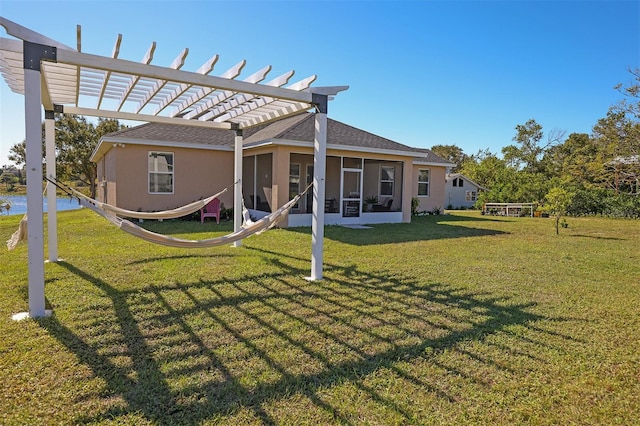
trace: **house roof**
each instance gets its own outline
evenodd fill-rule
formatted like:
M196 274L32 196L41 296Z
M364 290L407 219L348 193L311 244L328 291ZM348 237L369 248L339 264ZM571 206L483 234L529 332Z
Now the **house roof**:
M103 156L113 143L139 143L159 145L232 150L234 145L235 131L227 130L159 123L149 123L125 129L105 135L92 155L92 162ZM360 151L381 151L413 156L415 161L422 163L430 163L454 166L429 150L414 148L329 118L327 124L327 144L336 148L356 148ZM276 121L243 130L243 144L247 146L269 143L274 144L292 142L312 143L314 139L315 122L313 113L302 113Z
M413 150L416 154L416 157L414 158L414 162L421 163L435 163L444 164L449 167L453 167L457 165L442 158L428 149L420 148L413 148Z
M451 173L453 174L448 174L446 177L446 181L448 182L452 179L457 178L459 177L464 179L468 182L475 186L479 189L484 190L486 190L486 188L480 185L461 173Z

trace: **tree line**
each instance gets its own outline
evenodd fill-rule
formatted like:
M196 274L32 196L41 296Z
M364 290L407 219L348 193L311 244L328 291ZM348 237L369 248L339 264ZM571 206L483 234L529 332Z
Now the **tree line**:
M484 202L536 202L543 205L558 201L560 195L565 202L558 208L568 215L599 215L640 218L640 69L629 70L633 78L631 84L615 86L623 98L609 109L606 116L598 120L593 127L591 134L573 133L565 137L565 132L555 129L545 134L541 125L534 118L516 126L512 144L501 149L501 157L487 149L468 155L455 145L436 145L431 148L433 152L457 165L453 172L461 173L486 189L479 194L476 207L481 207Z
M69 182L78 187L87 189L93 199L95 198L97 173L96 164L89 160L100 139L104 135L122 129L126 127L114 119L107 119L99 118L96 124L88 121L85 117L71 114L60 114L56 113L54 118L55 122L55 140L56 176L58 180ZM26 140L11 147L8 159L18 166L26 165ZM42 128L43 152L45 152L44 122Z

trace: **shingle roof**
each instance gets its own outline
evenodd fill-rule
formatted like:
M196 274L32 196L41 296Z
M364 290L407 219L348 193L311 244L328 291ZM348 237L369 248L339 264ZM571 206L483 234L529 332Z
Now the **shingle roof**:
M211 129L209 128L169 124L157 123L148 123L142 125L124 129L105 135L105 140L117 138L136 139L145 141L166 142L174 142L177 144L185 144L228 145L234 141L234 132L230 130Z
M364 148L408 152L412 152L413 148L329 118L327 119L327 144ZM313 114L307 113L283 119L273 123L261 129L248 138L245 134L245 142L249 143L272 139L303 141L311 142L314 140L315 124Z
M149 123L121 130L104 136L105 141L116 139L135 139L143 141L182 144L196 144L225 147L232 147L234 143L235 132L231 130L226 130L158 123ZM332 145L361 148L365 151L373 149L377 150L394 151L400 153L415 153L416 161L449 164L444 160L429 150L414 148L371 133L329 118L327 125L327 144ZM244 130L244 143L249 144L264 141L275 141L279 140L307 142L311 143L314 139L315 129L315 121L312 113L303 113L276 121Z
M435 163L442 163L455 165L453 163L440 157L428 149L418 148L412 148L417 154L416 158L414 158L414 161L422 162Z

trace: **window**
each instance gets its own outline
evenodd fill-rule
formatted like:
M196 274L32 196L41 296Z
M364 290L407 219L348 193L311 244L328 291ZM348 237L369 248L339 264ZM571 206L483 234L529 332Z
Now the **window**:
M426 169L420 169L418 175L418 196L429 196L429 182L430 170Z
M476 200L477 195L475 191L466 191L465 198L466 201L469 202L475 202Z
M454 178L452 182L452 186L455 187L463 187L463 182L462 178Z
M155 152L153 151L148 154L149 193L155 193L159 194L166 193L173 193L174 189L174 184L173 180L174 176L174 167L173 163L174 157L174 153L164 152Z
M380 196L393 196L394 182L394 176L395 168L388 166L381 166L380 171Z

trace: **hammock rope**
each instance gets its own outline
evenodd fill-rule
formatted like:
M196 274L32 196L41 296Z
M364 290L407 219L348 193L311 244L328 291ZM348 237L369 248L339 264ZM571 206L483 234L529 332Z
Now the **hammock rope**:
M240 230L223 236L213 238L198 240L191 240L173 237L153 232L145 229L137 225L126 219L121 218L105 210L101 209L97 206L83 198L78 199L81 204L103 217L115 225L123 231L149 242L162 245L179 248L209 248L232 243L272 228L282 221L286 216L290 210L299 200L312 186L312 183L301 193L272 213L254 222L248 219L248 211L243 207L243 214L245 221Z
M119 216L138 219L173 219L185 216L194 213L203 208L211 201L225 193L238 182L235 182L219 192L204 199L195 201L186 205L174 209L156 212L143 212L124 209L105 203L93 199L70 187L59 182L52 182L48 177L47 179L69 195L74 196L78 199L83 199L87 202L92 204L103 210Z
M106 219L120 229L134 236L152 243L179 248L208 248L232 243L243 239L255 234L259 234L278 225L287 215L291 209L307 192L314 184L309 185L291 200L275 211L256 221L252 221L242 199L243 223L240 230L220 237L198 240L190 240L173 237L149 231L117 215L146 219L160 219L181 217L199 210L210 201L222 194L238 182L236 182L213 196L189 204L179 208L162 212L147 213L143 212L136 212L118 208L95 200L59 182L46 178L48 182L55 185L68 195L77 198L80 204ZM18 229L7 242L8 249L13 250L19 242L27 240L27 215L25 214L21 221Z

